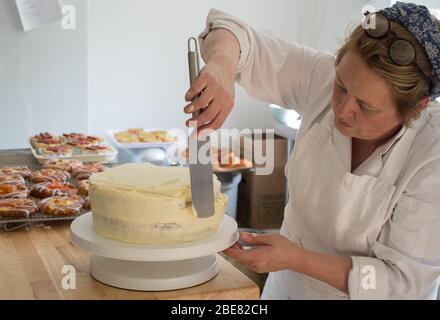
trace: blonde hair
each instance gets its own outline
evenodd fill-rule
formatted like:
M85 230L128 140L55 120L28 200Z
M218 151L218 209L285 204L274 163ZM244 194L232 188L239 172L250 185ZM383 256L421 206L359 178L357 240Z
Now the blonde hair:
M430 95L432 85L437 85L438 81L431 78L431 83L424 74L432 74L432 66L426 52L413 35L405 28L401 25L395 22L391 22L391 29L396 35L399 38L405 39L412 43L416 50L416 62L408 66L399 66L392 62L389 55L389 49L395 38L389 36L379 39L370 37L365 31L361 25L357 26L353 32L348 36L344 44L337 53L336 60L336 66L340 63L347 52L353 51L359 54L370 68L381 76L387 83L391 91L392 99L403 124L409 126L412 121L420 118L420 113L417 108L421 99ZM440 30L440 21L433 17L436 21Z

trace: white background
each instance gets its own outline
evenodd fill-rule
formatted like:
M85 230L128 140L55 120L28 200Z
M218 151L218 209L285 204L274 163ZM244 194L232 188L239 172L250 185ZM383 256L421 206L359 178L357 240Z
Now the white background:
M183 97L188 87L186 43L188 37L197 35L203 30L209 9L213 7L226 11L249 23L259 30L323 50L334 52L340 45L350 24L359 21L362 5L373 4L379 8L388 5L390 1L338 0L161 0L60 0L61 5L70 3L77 8L77 30L63 30L59 23L49 24L27 33L22 32L13 0L0 0L0 149L25 147L29 136L44 130L58 133L69 131L79 131L102 134L108 129L143 127L183 128L185 117L182 110L185 103ZM236 107L225 127L272 128L274 123L266 105L253 101L238 87Z

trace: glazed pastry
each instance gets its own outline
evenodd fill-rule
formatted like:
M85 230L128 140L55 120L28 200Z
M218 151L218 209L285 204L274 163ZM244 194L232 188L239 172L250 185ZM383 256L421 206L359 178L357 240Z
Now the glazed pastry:
M85 210L90 210L91 208L91 202L89 197L85 198L82 200L84 201L83 208Z
M104 171L106 167L99 163L87 163L80 167L73 170L72 174L75 179L80 180L85 180L90 178L92 174Z
M62 135L63 139L66 142L64 143L69 143L75 140L82 139L86 138L84 134L76 133L72 133L68 134L66 133Z
M33 200L25 199L5 199L0 201L0 217L15 218L27 218L36 213L38 208Z
M59 156L67 157L71 156L73 154L73 150L71 147L63 145L59 145L61 146L56 146L50 147L43 149L42 153L44 156L53 157L61 157Z
M47 198L41 201L38 206L41 213L46 215L57 216L74 216L80 214L81 210L83 206L84 202L81 197L77 196L71 197L53 197Z
M99 145L103 143L104 141L105 140L101 137L97 136L86 135L84 139L88 141L93 145Z
M26 186L19 184L11 184L3 183L5 184L0 184L0 199L26 199L29 195L30 191L29 190Z
M105 154L113 150L109 147L104 145L92 145L94 146L89 146L81 149L81 153L85 155L100 155Z
M27 178L31 175L31 171L28 167L24 166L19 166L17 167L8 167L0 168L0 175L19 175L26 179Z
M31 190L31 196L41 199L57 196L67 196L71 197L76 195L78 193L78 189L73 185L69 183L63 182L47 182L45 183L41 183L34 186Z
M36 171L32 172L31 176L30 177L30 181L36 184L38 183L49 182L56 182L54 181L62 182L66 182L70 177L69 173L66 171L50 169L43 169Z
M93 145L93 143L87 140L83 139L74 139L67 143L67 145L72 147L80 149Z
M58 147L63 145L62 141L61 140L57 138L52 138L54 139L43 139L36 141L34 146L36 150L40 153L43 153L45 149L53 147Z
M78 190L78 194L82 196L87 197L89 196L90 180L86 179L88 180L83 180L79 182L78 182L77 186Z
M41 133L30 138L31 145L34 147L36 147L36 143L39 141L49 140L54 139L55 139L59 138L53 135L48 132L44 132L46 133Z
M14 184L25 185L25 181L24 179L21 175L17 174L11 174L13 175L5 174L0 174L0 184Z
M43 168L46 169L50 169L61 170L66 171L71 173L74 168L77 168L83 165L83 163L79 161L75 160L57 159L52 159L47 161L43 164Z

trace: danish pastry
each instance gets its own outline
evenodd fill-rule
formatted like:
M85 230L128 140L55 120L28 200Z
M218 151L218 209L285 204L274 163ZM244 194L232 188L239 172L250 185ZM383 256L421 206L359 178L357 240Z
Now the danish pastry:
M40 133L30 138L31 145L34 147L36 147L36 143L40 141L48 140L52 140L53 139L58 140L59 138L55 136L48 132L43 132L45 133Z
M34 186L31 190L31 196L41 199L57 196L70 196L68 197L74 196L78 193L78 189L73 185L69 183L63 182L47 182L45 183L41 183Z
M21 175L17 174L0 174L0 184L16 184L25 185L25 181L24 179Z
M78 194L82 196L87 197L89 196L90 180L81 180L77 185L78 190Z
M54 139L43 139L37 140L34 144L35 149L40 153L42 153L48 148L57 147L62 146L62 142L61 140L57 138L52 138Z
M92 209L91 208L91 202L89 197L85 198L84 197L83 209L88 210Z
M32 172L31 176L30 177L30 181L36 184L38 183L49 182L53 182L57 181L62 182L66 182L69 178L70 176L68 172L66 171L50 169L43 169L36 171Z
M111 149L109 146L101 145L92 145L94 146L89 146L81 149L81 153L85 155L100 155L105 154L111 151Z
M48 147L42 150L42 154L45 156L52 157L57 157L62 156L67 157L72 155L73 154L73 150L71 147L64 145L57 145L59 146L54 146Z
M74 216L80 214L81 210L83 207L84 202L81 197L77 196L71 197L53 197L47 198L41 201L38 206L40 212L46 215L57 216Z
M85 135L80 133L70 133L68 134L66 133L62 135L65 142L65 143L69 143L75 140L82 139L86 136Z
M47 161L43 164L43 168L45 169L49 169L60 170L70 172L75 168L77 168L83 165L82 162L75 160L56 159L52 159Z
M102 164L98 163L87 163L80 167L73 170L72 174L75 179L80 180L86 180L90 178L92 174L104 171L106 169L105 168Z
M19 184L13 184L3 183L5 184L0 184L0 199L24 199L28 197L30 192L28 188L26 186Z
M31 170L26 166L19 166L17 167L6 167L0 168L0 175L4 175L2 174L9 175L19 175L26 179L27 178L31 175Z
M0 217L15 218L27 218L36 213L38 208L34 201L29 199L5 199L0 201Z
M67 145L78 149L84 148L90 146L94 144L88 140L84 139L74 139L67 143Z

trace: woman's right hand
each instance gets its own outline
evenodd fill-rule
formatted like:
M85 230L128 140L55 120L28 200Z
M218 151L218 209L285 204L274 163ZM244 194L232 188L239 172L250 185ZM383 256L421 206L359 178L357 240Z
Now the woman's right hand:
M226 66L227 62L220 59L212 59L201 71L199 77L193 84L186 95L185 100L191 103L184 108L184 113L191 114L200 110L199 115L187 121L185 125L194 127L194 123L189 122L197 121L197 130L200 132L206 129L216 130L222 127L234 105L235 93L235 72Z

